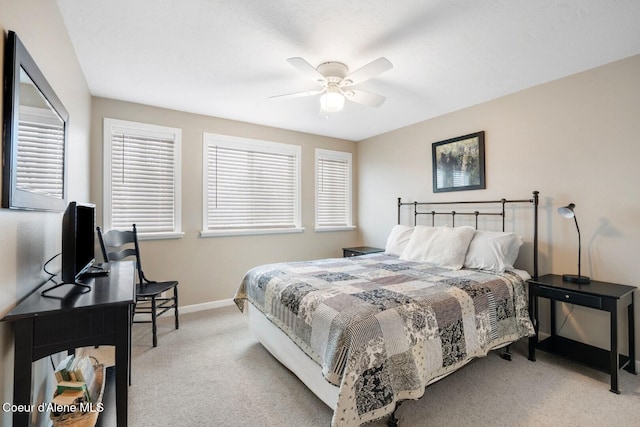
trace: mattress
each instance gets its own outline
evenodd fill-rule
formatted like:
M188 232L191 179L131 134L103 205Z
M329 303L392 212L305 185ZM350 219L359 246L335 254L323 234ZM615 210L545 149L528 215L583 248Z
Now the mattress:
M334 409L333 426L356 426L391 413L398 401L422 397L426 385L460 368L474 358L484 356L491 350L534 333L526 308L525 275L511 272L496 274L475 270L449 270L429 264L404 261L384 253L365 256L290 263L271 264L254 268L246 274L236 294L235 303L251 317L254 308L274 327L258 329L256 333L267 349L304 381L324 402ZM270 335L278 335L284 343L271 342Z

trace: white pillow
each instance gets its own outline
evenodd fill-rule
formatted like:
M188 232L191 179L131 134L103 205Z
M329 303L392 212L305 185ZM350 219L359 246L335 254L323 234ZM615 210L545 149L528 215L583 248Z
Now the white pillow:
M402 225L395 225L391 231L388 237L385 247L385 253L391 255L400 256L404 250L407 245L414 230L414 227L410 226Z
M513 266L518 256L522 241L520 237L513 233L509 232L477 231L472 240L465 258L464 267L499 272L503 272L508 269L513 269Z
M435 235L435 227L420 225L416 225L408 243L403 251L400 255L400 259L407 260L417 261L424 257L424 254L428 245Z
M416 226L407 246L399 258L405 260L423 262L434 264L439 266L456 270L462 268L469 245L474 235L475 229L469 226L455 227L438 227Z

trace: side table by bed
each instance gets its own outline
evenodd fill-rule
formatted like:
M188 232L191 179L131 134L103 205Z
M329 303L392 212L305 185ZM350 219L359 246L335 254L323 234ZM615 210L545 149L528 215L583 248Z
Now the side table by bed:
M384 252L384 249L366 246L360 246L358 247L354 247L342 248L343 252L343 257L350 257L357 256L374 253Z
M606 282L592 281L588 284L579 284L563 281L560 275L547 275L528 280L529 288L529 312L537 334L529 339L529 359L535 362L535 352L536 348L568 358L609 374L611 378L611 387L610 391L619 394L618 383L618 371L622 368L631 373L636 375L635 364L634 308L633 293L637 287ZM609 351L557 335L555 301L561 301L567 303L609 312L610 316L610 347ZM538 300L541 297L550 299L551 336L541 341L538 340L538 329L539 325L538 310ZM618 341L618 308L627 306L628 334L628 356L619 354Z

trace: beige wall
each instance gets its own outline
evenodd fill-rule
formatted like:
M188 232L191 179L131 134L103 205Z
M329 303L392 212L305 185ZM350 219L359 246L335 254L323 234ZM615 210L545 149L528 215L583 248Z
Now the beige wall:
M640 55L407 127L361 142L358 146L360 227L365 245L383 245L390 229L396 220L395 200L398 196L413 201L512 198L527 198L533 189L541 192L540 231L541 273L577 273L577 237L574 223L559 216L555 210L574 201L582 236L582 272L597 280L616 282L636 286L640 285L640 208L638 163L640 152ZM431 143L481 130L486 131L486 190L436 194L432 192ZM579 337L608 349L608 316L596 311L575 307L562 334ZM640 342L640 304L636 304L636 342Z
M322 148L351 152L356 159L356 143L352 142L181 112L101 98L94 98L92 112L91 201L98 205L98 224L102 224L102 146L103 118L107 117L182 128L182 225L185 235L182 239L146 241L141 242L142 262L147 276L151 278L176 278L180 283L180 306L193 305L232 298L245 272L250 268L265 263L289 260L300 260L342 256L341 247L358 244L358 231L314 232L314 148ZM302 145L302 224L305 229L304 233L269 235L201 238L199 234L202 228L202 142L203 132L216 133ZM354 165L354 178L357 178L357 165ZM352 195L357 201L357 190ZM358 180L354 179L354 190Z
M4 65L4 51L6 35L9 30L15 31L70 114L69 169L69 183L68 192L70 199L87 199L89 190L88 159L91 97L85 80L58 9L55 2L47 0L0 0L0 27L3 39L0 45L0 70ZM0 318L12 309L17 301L45 279L42 270L43 263L61 250L60 235L62 213L33 212L0 209ZM0 402L12 402L13 366L13 332L10 324L0 323ZM34 395L37 402L51 394L51 384L47 382L46 376L51 377L51 366L48 359L42 359L34 364ZM11 426L11 413L0 412L0 425ZM38 419L35 425L49 422L46 415Z

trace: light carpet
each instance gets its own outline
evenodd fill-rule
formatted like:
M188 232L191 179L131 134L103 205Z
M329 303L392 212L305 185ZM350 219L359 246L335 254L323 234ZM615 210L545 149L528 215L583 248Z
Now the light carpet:
M330 426L332 411L262 347L251 333L242 314L234 306L181 315L180 330L174 330L171 317L160 318L157 348L151 346L150 325L135 324L133 332L132 385L129 392L129 425L134 427L185 426ZM496 352L471 363L459 371L428 387L422 400L404 402L397 413L401 427L426 426L432 427L449 426L564 426L640 426L640 377L620 370L620 396L610 392L608 375L539 351L535 363L527 360L525 341L513 345L513 361L502 360ZM365 425L369 427L386 427L387 418Z

